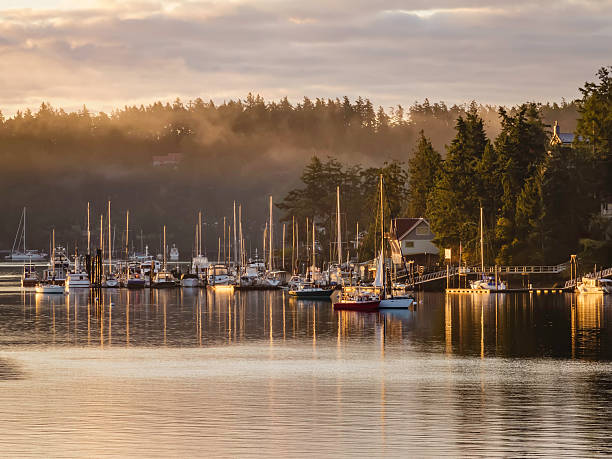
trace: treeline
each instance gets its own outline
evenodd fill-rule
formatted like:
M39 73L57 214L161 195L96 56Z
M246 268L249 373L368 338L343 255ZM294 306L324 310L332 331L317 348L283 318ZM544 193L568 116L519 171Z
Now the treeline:
M544 108L531 102L510 109L498 108L500 130L493 141L487 134L483 117L475 103L456 117L453 136L443 157L432 144L425 130L421 130L408 165L393 162L379 169L344 166L332 159L323 163L315 157L302 176L304 187L291 191L280 205L287 219L294 215L315 217L321 223L324 236L332 226L335 186L341 185L346 223L350 233L358 221L372 239L378 227L374 203L377 174L382 173L385 179L388 218L406 216L426 216L430 222L440 248L451 248L456 255L461 243L466 263L476 263L479 259L479 213L483 208L487 263L510 264L554 264L568 260L570 254L579 254L585 263L611 264L612 258L612 219L602 216L600 204L612 202L611 144L612 134L612 68L601 68L596 81L581 88L582 98L574 103L579 114L573 145L551 144L551 132L544 120ZM373 256L372 244L366 240L362 252L362 259Z
M45 247L51 227L55 227L58 239L66 244L81 243L86 202L91 201L102 209L107 199L113 200L113 220L120 221L122 212L130 208L135 229L144 229L145 243L158 246L160 225L167 223L170 241L177 243L182 252L190 252L192 243L192 217L202 208L211 227L205 235L209 246L216 247L218 221L229 214L233 199L241 202L248 218L246 232L259 242L266 215L266 196L272 193L277 201L297 184L300 171L313 155L336 157L341 163L363 164L364 170L388 162L408 160L421 129L426 132L434 148L440 151L453 139L455 120L471 111L469 105L421 102L406 108L399 106L388 108L375 107L368 99L304 99L297 104L284 99L268 102L251 93L247 98L218 104L200 99L186 102L177 99L172 103L157 102L146 106L127 106L109 113L95 113L85 108L71 113L43 102L37 111L26 110L4 118L0 112L0 157L2 161L2 179L0 183L0 204L3 214L0 224L0 239L4 248L10 248L22 206L30 208L29 239L32 247ZM538 105L545 124L557 119L570 130L575 125L577 105L572 103ZM501 128L495 107L477 105L476 110L488 135L495 135ZM178 166L171 168L152 167L152 156L180 152L184 158Z

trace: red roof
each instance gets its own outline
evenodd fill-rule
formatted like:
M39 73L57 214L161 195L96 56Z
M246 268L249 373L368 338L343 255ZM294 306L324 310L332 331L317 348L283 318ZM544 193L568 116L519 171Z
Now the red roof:
M421 221L425 219L421 218L394 218L392 224L392 230L394 233L396 239L399 239L417 225Z

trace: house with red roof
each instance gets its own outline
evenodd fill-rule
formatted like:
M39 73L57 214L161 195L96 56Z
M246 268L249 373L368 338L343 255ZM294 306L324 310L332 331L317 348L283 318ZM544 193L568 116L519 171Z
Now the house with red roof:
M424 218L398 218L392 219L391 224L390 238L391 242L393 259L394 263L401 263L401 256L406 261L413 260L416 264L428 266L437 262L439 257L439 250L433 242L435 236L431 230L429 222Z

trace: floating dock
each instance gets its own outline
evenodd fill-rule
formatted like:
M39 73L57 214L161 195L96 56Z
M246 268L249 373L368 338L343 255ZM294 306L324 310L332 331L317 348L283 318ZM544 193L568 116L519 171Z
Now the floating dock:
M512 289L497 290L461 288L452 288L444 290L446 293L459 294L480 294L503 293L526 293L547 294L551 293L555 294L559 293L563 293L567 291L565 288L560 288L554 287L552 288Z

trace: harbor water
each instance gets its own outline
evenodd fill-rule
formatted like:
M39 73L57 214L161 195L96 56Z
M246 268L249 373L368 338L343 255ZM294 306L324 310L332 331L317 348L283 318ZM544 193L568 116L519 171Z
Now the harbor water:
M237 292L200 289L82 291L65 295L41 295L3 281L0 291L0 450L4 457L220 457L457 456L538 455L579 457L612 454L612 298L599 295L538 294L446 295L442 293L420 293L417 309L374 313L334 312L330 302L294 300L282 291Z

